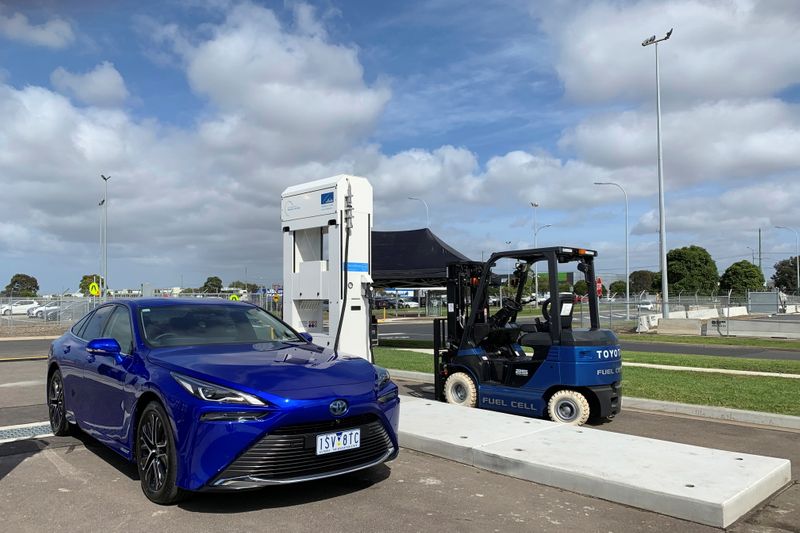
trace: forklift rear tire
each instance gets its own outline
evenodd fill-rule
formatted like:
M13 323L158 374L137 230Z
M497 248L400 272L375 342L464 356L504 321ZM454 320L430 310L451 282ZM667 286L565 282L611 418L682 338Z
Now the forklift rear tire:
M590 415L590 407L588 402L584 395L579 392L571 390L560 390L552 395L548 403L548 415L552 421L572 425L583 425L588 419Z
M445 397L448 403L468 407L475 407L477 404L477 390L474 382L469 375L463 372L456 372L448 377L444 386Z

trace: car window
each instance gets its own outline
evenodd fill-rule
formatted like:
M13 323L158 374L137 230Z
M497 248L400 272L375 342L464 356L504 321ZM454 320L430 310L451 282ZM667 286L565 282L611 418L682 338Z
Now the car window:
M230 343L283 342L303 342L288 326L269 314L257 307L234 305L208 305L177 304L156 306L140 309L139 314L145 338L148 344L154 347Z
M83 328L85 327L92 315L92 313L89 313L79 321L71 328L71 332L78 337L82 339L81 333Z
M86 340L90 340L100 338L106 321L113 310L115 306L106 306L98 309L90 319L80 337Z
M114 338L119 344L123 353L128 354L132 353L133 349L133 336L128 309L122 306L117 306L108 322L102 336L105 338Z

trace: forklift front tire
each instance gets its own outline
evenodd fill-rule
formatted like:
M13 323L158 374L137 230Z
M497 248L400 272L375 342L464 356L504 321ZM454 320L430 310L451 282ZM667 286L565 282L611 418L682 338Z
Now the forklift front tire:
M551 420L561 423L580 426L584 424L588 419L590 415L590 407L588 402L584 395L579 392L571 390L560 390L552 395L548 403L548 414Z
M468 407L475 407L477 404L477 390L474 382L469 375L463 372L456 372L448 377L445 383L444 388L445 397L448 403Z

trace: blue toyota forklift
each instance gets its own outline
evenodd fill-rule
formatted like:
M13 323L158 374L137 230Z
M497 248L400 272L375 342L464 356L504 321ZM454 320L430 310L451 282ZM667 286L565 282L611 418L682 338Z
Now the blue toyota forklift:
M557 422L580 425L590 419L599 420L613 418L621 410L621 355L617 338L611 330L600 329L598 298L593 290L589 290L588 305L589 329L572 328L576 297L571 293L559 293L559 271L578 269L591 289L595 287L594 261L597 255L596 251L570 247L548 247L495 253L485 262L459 262L448 265L447 296L447 318L434 321L435 399L462 406L475 407L534 417L547 417ZM550 298L542 302L542 317L529 322L517 321L518 315L523 308L526 284L536 263L547 268ZM488 300L490 287L500 285L500 277L491 269L502 259L514 260L515 266L508 283L515 291L501 302L500 309L491 314Z

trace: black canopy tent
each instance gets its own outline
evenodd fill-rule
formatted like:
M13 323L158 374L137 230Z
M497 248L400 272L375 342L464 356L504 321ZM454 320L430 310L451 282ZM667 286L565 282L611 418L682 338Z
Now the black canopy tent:
M399 287L434 287L443 286L447 279L447 266L450 262L471 260L441 240L428 228L423 229L400 231L372 231L372 275L374 288Z

